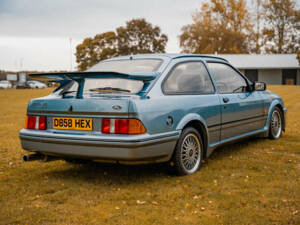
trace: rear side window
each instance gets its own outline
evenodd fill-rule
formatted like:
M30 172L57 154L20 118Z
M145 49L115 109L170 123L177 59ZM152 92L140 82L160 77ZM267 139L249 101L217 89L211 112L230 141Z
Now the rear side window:
M247 89L247 84L245 80L241 75L228 65L220 63L208 63L209 68L212 73L213 77L215 78L216 84L217 87L220 93L232 93L243 92Z
M214 89L209 75L203 63L201 62L187 62L176 65L173 69L171 73L163 84L163 90L165 94L205 94L214 93Z
M78 89L78 83L74 81L69 81L68 83L55 89L53 93L60 95L69 96L73 96L73 98L76 94Z

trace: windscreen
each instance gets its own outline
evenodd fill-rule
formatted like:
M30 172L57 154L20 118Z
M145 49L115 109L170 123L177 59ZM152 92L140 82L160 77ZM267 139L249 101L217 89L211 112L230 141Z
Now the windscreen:
M113 72L126 73L124 74L131 73L137 73L152 72L156 72L163 61L159 59L135 59L129 60L131 59L125 60L117 60L102 62L99 63L90 68L88 71L106 71Z

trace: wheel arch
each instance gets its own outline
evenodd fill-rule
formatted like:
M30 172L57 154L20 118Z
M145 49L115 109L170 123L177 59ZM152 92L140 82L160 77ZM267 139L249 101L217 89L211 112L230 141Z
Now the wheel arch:
M272 113L275 108L276 107L280 109L282 117L284 118L282 118L283 126L282 128L285 132L285 127L286 125L284 109L283 103L279 101L277 99L273 101L270 106L268 111L268 115L267 119L266 124L267 129L269 129L270 120L272 115Z
M286 122L285 117L284 108L281 104L278 104L274 106L277 107L280 109L282 117L283 117L282 120L283 125L282 128L284 132L285 130L286 123L285 125Z
M182 130L188 127L192 127L196 129L200 134L202 139L203 145L203 158L205 158L207 154L208 144L209 135L208 137L208 130L205 121L200 115L196 114L189 114L181 120L177 127L178 130Z

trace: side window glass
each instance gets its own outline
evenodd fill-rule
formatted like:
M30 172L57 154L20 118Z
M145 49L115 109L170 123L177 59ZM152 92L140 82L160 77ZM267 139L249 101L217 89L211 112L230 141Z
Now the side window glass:
M208 63L209 68L212 73L213 77L215 78L216 84L217 87L220 93L230 93L245 92L247 87L247 84L244 78L239 74L232 68L229 66L225 64L219 63Z
M189 62L185 63L182 63L175 66L165 82L164 81L163 87L164 93L169 94L203 94L214 93L214 89L209 75L203 63L199 62Z

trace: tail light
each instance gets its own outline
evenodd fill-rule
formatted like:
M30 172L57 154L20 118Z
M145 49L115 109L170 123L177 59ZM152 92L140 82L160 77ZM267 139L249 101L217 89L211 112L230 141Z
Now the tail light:
M36 123L36 116L26 116L25 127L27 129L35 129Z
M45 130L46 130L46 116L26 116L25 124L25 128L28 129Z
M44 116L39 116L39 121L38 125L39 123L39 128L37 129L42 130L46 130L46 117Z
M110 119L104 118L106 119L102 119L102 127L101 131L102 133L119 134L142 134L146 133L146 130L144 126L140 120L136 119Z

